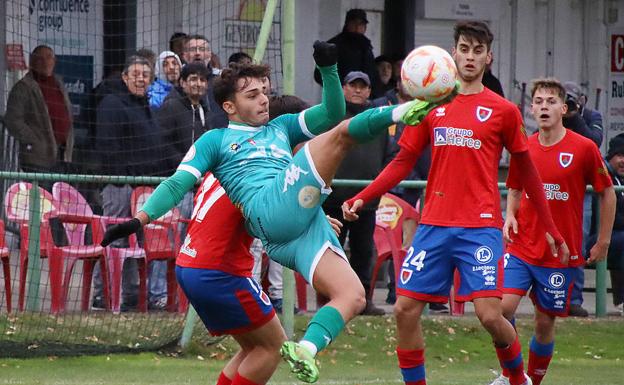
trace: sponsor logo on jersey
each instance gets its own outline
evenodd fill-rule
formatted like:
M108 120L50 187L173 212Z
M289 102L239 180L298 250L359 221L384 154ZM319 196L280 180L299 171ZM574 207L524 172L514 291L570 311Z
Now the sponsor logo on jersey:
M411 278L413 273L412 270L408 269L402 268L400 276L400 281L401 279L402 284L406 284Z
M544 188L547 200L551 200L566 201L569 199L569 193L561 190L561 186L558 184L548 183L544 183Z
M479 140L473 138L474 133L471 129L466 129L450 127L435 127L433 131L434 133L434 146L448 146L465 147L475 149L480 149L482 142Z
M496 285L496 278L492 275L486 275L484 278L486 287L487 286L492 286Z
M493 258L493 253L491 249L489 247L485 246L481 246L475 251L474 255L476 260L481 264L486 264L490 262Z
M439 107L435 109L436 113L435 116L438 117L446 116L445 115L445 107Z
M196 153L195 145L193 144L189 149L182 160L182 163L191 161L194 157L195 157Z
M191 238L189 234L187 234L184 241L183 245L181 247L180 252L185 254L193 258L195 258L197 254L196 250L190 247Z
M562 152L559 154L559 162L560 164L563 168L567 168L572 162L574 154Z
M314 207L319 204L320 198L320 189L315 186L307 185L300 190L298 194L298 202L301 207L306 208L310 208Z
M562 273L558 272L553 272L549 277L549 283L552 287L556 289L562 287L565 283L565 277Z
M556 300L560 298L565 298L565 290L560 290L552 289L547 287L543 287L545 292L553 295L553 299Z
M252 138L248 139L247 142L248 142L254 146L256 145L256 143L254 139Z
M234 152L238 151L241 147L241 145L237 143L232 143L230 146L230 151Z
M286 169L285 173L284 184L282 192L286 192L289 186L294 185L299 179L301 174L307 175L309 173L303 170L295 164L291 164L290 168Z
M481 107L483 106L478 106L476 110L476 116L477 118L480 122L484 122L488 120L491 116L493 111L491 108Z
M556 302L555 300L555 307L559 308L563 308L564 303L565 302L561 300L557 300Z

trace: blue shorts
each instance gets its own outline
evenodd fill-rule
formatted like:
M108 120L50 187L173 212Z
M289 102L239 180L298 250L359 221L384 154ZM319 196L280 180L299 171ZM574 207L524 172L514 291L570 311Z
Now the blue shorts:
M459 270L460 278L459 286L455 288L456 292L455 300L459 302L471 301L475 298L486 297L502 297L502 234L499 228L468 228L435 226L419 224L411 246L403 262L397 283L397 294L428 302L447 302L453 279L455 269Z
M309 282L311 283L315 268L326 249L330 248L339 255L346 259L342 246L327 220L321 206L331 191L325 184L316 170L307 143L293 158L290 164L262 189L245 208L246 225L249 233L260 239L268 255L277 262L300 273Z
M217 270L201 269L176 266L176 275L179 284L211 335L236 334L242 334L256 329L264 325L274 317L275 313L268 296L252 278L237 276Z
M568 313L572 287L579 274L578 268L574 267L563 268L543 267L530 264L515 256L508 253L504 257L504 284L503 293L508 294L515 294L523 296L531 289L530 296L534 304L541 312L560 317L566 317Z

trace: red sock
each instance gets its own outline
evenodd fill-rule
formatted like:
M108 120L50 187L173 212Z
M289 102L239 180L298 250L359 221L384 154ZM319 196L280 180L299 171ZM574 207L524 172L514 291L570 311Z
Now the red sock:
M524 373L524 366L522 356L521 347L517 335L516 336L514 341L510 346L503 348L496 347L496 351L500 364L503 369L503 374L505 374L505 369L508 369L508 376L511 385L522 385L526 381Z
M232 380L231 380L222 372L221 372L216 385L230 385L232 384Z
M425 364L424 349L409 350L405 350L397 348L397 354L399 365L405 385L426 385L426 380L424 362Z
M543 378L545 376L554 351L554 341L548 344L540 344L534 336L531 341L530 345L528 369L528 374L531 378L534 385L540 385Z
M238 372L235 377L231 383L231 385L265 385L263 384L259 384L248 379L247 379L239 374Z

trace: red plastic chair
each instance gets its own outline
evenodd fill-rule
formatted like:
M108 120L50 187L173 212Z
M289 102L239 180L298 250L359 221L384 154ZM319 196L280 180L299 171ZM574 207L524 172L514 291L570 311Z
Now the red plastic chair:
M392 258L396 276L400 271L400 267L406 254L407 247L410 243L420 217L415 208L405 201L395 195L387 193L382 196L376 214L377 217L374 235L374 241L377 252L377 257L371 277L371 284L369 292L369 296L372 298L379 269L384 262Z
M43 189L39 188L41 202L40 243L40 254L42 258L48 258L51 299L51 313L57 313L65 311L67 295L69 289L73 267L78 260L83 261L83 272L81 310L86 311L89 307L89 297L93 268L98 261L102 261L103 271L106 272L106 267L103 248L96 244L84 244L84 229L81 238L77 234L75 238L70 238L74 243L67 246L58 246L54 243L49 222L50 218L59 218L64 225L73 224L75 229L82 228L88 224L92 226L94 233L98 232L100 228L99 220L95 217L83 216L76 213L67 214L57 210L53 196ZM20 310L24 310L24 302L28 261L28 247L30 239L29 228L29 197L32 187L30 183L21 182L10 185L4 202L7 219L17 223L20 229L20 266L18 306ZM108 290L106 284L104 295L108 300ZM66 271L65 261L68 265Z
M140 283L139 292L139 310L146 312L147 310L145 279L146 275L144 250L138 246L136 236L129 236L129 247L125 248L108 247L104 248L106 259L106 265L102 272L104 290L113 294L109 296L105 293L105 304L115 313L120 313L122 269L124 261L129 258L137 259L139 268ZM86 200L79 191L69 184L62 182L58 182L53 185L53 195L57 209L66 218L80 217L93 218L97 219L97 225L93 227L93 237L94 243L99 245L103 237L104 229L110 225L123 222L130 218L116 218L95 216ZM64 224L66 235L71 244L81 244L87 225Z
M8 314L12 311L12 297L10 268L10 252L5 243L5 227L4 222L0 219L0 258L2 262L4 278L5 294Z
M167 262L167 271L166 275L167 285L167 310L171 312L175 312L177 299L179 292L175 274L175 261L179 250L181 246L181 242L178 229L178 225L182 222L180 213L175 207L162 217L143 227L143 248L146 254L146 263L148 267L150 262L158 260L163 260ZM139 186L134 189L131 196L131 210L133 217L139 211L145 202L154 191L153 187L145 186ZM184 306L184 302L180 301L180 311Z

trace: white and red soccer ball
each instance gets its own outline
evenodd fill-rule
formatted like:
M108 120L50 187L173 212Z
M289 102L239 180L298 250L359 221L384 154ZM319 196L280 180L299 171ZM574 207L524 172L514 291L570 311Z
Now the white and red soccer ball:
M424 45L416 48L410 52L403 62L401 70L401 80L404 90L411 96L418 99L432 102L436 102L442 100L452 92L455 86L457 75L457 69L454 60L447 51L439 47L431 45Z

